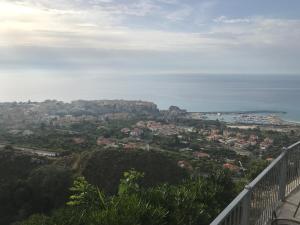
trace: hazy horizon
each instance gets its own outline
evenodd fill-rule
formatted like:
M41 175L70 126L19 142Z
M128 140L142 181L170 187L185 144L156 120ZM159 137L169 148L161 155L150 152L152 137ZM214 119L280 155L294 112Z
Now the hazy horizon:
M152 98L159 93L167 92L169 96L163 96L166 100L172 95L163 89L174 91L174 95L183 96L190 93L193 88L197 89L197 86L190 88L186 88L185 93L178 93L174 84L179 85L177 90L181 89L180 85L196 85L202 78L204 82L208 82L211 89L207 90L209 93L216 90L221 86L226 87L230 81L234 85L236 82L243 81L243 83L251 82L250 87L255 90L255 85L263 85L264 90L278 89L281 90L290 90L292 87L286 86L289 82L295 84L296 90L300 91L300 88L296 86L300 76L296 75L265 74L263 75L254 74L250 75L224 74L180 74L138 75L116 75L112 76L98 75L82 76L84 75L71 75L59 76L47 75L41 76L37 74L33 75L10 77L7 76L0 84L0 102L6 102L21 101L25 102L29 100L36 101L43 101L49 99L55 99L67 102L80 99L87 100L117 99L132 100L141 100L156 101ZM274 87L274 81L284 79L288 82L280 82ZM198 95L193 97L203 98L204 96ZM199 83L198 86L202 88L203 83ZM194 79L198 82L193 83ZM209 96L205 96L209 100ZM169 105L177 103L174 102Z
M300 57L300 16L299 12L300 2L296 0L287 1L256 0L252 1L240 0L188 0L184 1L174 0L79 0L75 1L67 0L0 0L0 33L1 37L0 46L0 75L1 83L11 77L25 76L31 79L30 74L38 74L41 78L50 73L53 79L77 74L91 78L94 74L112 76L123 74L132 74L199 73L206 74L210 73L223 74L299 74L300 68L298 61Z
M6 101L42 101L48 99L55 99L69 102L73 100L110 100L114 99L135 100L151 101L158 105L159 109L167 109L170 105L175 105L190 111L197 111L201 112L210 111L258 111L262 110L281 111L287 112L286 118L290 120L300 121L300 110L297 104L295 104L295 99L300 98L300 76L292 75L254 75L250 76L228 75L184 75L160 75L156 76L138 75L128 75L104 77L81 77L83 76L65 78L59 77L55 79L36 78L35 83L25 77L20 80L16 80L0 89L0 102ZM27 88L17 88L22 86Z
M176 93L180 88L174 89L173 83L183 84L191 81L193 77L214 77L231 76L231 82L250 77L267 77L271 80L284 76L300 76L300 41L300 2L296 0L286 2L266 0L245 1L241 0L188 0L184 1L174 0L73 0L0 0L0 101L18 101L56 99L67 101L78 99L121 99L162 100L176 105L176 100L169 101L170 95L177 95L179 101L190 95L191 89L186 87L185 92ZM157 92L164 94L163 88L173 90L173 94L168 93L157 98ZM210 91L219 88L209 81ZM205 94L190 98L211 98ZM280 90L287 88L283 82ZM268 91L270 87L266 84L264 88ZM160 86L161 79L164 86Z

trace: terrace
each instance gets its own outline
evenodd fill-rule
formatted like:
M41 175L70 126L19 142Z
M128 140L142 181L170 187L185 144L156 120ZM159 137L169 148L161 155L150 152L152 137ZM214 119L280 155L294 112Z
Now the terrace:
M300 200L300 141L287 148L284 148L282 153L260 174L249 184L245 188L217 217L210 225L266 225L270 224L279 225L289 225L300 224L300 211L296 213Z

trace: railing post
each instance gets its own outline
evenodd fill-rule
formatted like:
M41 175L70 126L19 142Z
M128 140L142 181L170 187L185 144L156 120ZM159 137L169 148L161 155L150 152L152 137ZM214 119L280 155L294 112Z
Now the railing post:
M244 199L243 198L242 207L242 213L241 224L244 225L249 225L250 223L250 215L251 203L251 199L252 189L248 184L247 186L246 184L245 189L249 191L248 192Z
M279 199L282 201L284 201L286 192L287 173L288 159L287 152L287 148L283 148L284 153L284 157L282 158L281 169L280 167L279 188Z

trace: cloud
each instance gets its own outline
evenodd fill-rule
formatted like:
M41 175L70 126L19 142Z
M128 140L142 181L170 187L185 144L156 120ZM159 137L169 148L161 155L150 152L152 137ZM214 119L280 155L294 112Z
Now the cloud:
M221 23L227 23L231 24L240 23L250 23L251 21L251 19L247 18L240 18L230 19L225 16L221 16L216 18L215 17L214 22Z
M235 45L243 45L248 44L250 49L250 45L264 47L269 47L280 48L284 45L287 49L292 48L300 48L299 43L297 40L300 34L300 20L286 19L279 19L259 17L245 18L241 18L229 19L223 16L213 20L218 22L212 26L210 32L211 35L217 37Z
M39 8L34 4L31 5L4 3L0 10L0 18L2 22L0 25L0 34L2 38L0 46L12 46L15 48L19 46L56 47L72 48L77 47L85 48L108 49L142 50L151 51L173 51L190 49L201 48L210 42L207 38L203 37L197 33L191 33L143 29L134 29L125 26L117 19L112 19L113 16L101 9L85 11L80 9L70 9L66 10L58 9L52 9L46 10ZM178 18L180 14L173 14L173 19Z
M182 5L180 8L180 9L174 11L169 13L166 13L166 16L165 16L168 20L176 22L176 21L180 21L184 20L190 16L191 16L192 12L192 8L190 6L186 5Z
M277 19L258 16L240 17L219 16L208 21L209 15L218 2L214 1L201 1L191 5L175 0L132 0L126 1L98 0L51 0L4 1L0 1L0 71L9 70L18 70L34 68L41 70L81 71L98 71L104 73L116 72L120 73L174 71L191 71L196 72L217 71L240 70L260 70L285 70L294 72L300 69L295 59L300 57L300 45L298 39L300 35L300 19ZM163 30L160 26L150 27L141 23L137 26L129 22L132 17L137 21L145 20L150 24L154 17L160 23L165 25ZM194 26L191 31L169 29L169 25L179 24L188 27L201 23L205 23L205 27ZM286 60L279 60L280 56L284 56Z

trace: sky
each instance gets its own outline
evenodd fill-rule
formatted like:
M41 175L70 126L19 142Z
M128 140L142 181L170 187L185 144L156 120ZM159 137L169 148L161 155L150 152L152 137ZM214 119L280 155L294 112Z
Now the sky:
M164 74L222 74L300 74L300 0L294 0L110 0L0 0L0 98L15 90L12 86L19 87L23 84L26 89L34 88L39 81L52 83L56 79L74 79L101 76L111 76L148 74L152 76Z

